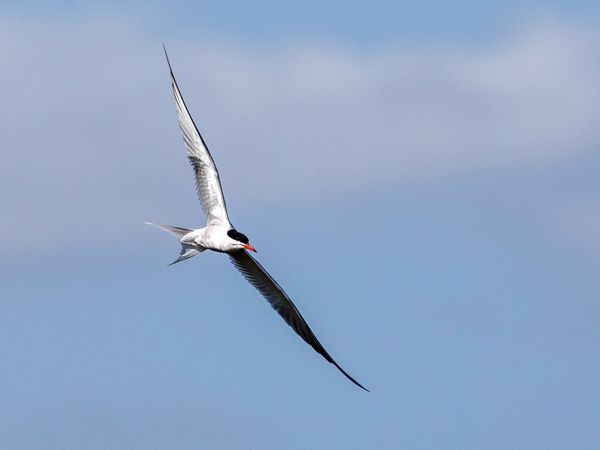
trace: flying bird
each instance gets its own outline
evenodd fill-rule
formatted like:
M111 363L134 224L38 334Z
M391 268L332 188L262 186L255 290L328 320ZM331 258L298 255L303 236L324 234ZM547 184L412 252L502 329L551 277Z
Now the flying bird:
M210 250L227 254L234 266L253 287L257 289L289 326L308 344L327 361L332 364L353 383L367 392L368 390L347 373L329 354L318 340L292 301L283 289L248 252L257 252L249 241L248 237L234 228L229 219L218 170L203 138L195 124L185 104L174 75L166 50L164 49L171 79L171 83L176 106L179 124L187 152L187 156L194 173L197 193L207 220L206 226L198 229L191 229L167 225L147 224L155 226L173 235L179 239L181 246L180 255L170 265L186 260L206 250Z

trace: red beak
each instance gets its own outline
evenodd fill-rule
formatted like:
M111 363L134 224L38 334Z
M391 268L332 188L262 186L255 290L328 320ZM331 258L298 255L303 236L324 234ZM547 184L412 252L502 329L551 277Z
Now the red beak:
M249 244L245 244L244 247L248 250L256 253L257 252L255 248Z

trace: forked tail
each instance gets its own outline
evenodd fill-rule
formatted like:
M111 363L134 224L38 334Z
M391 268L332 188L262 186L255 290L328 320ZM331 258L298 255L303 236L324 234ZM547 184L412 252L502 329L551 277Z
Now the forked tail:
M167 266L169 266L188 259L196 255L202 251L202 250L192 245L187 244L180 242L181 246L181 250L178 258L174 261ZM175 236L181 240L181 238L193 230L185 228L172 226L168 225L160 225L148 222L145 222L146 224L154 226Z

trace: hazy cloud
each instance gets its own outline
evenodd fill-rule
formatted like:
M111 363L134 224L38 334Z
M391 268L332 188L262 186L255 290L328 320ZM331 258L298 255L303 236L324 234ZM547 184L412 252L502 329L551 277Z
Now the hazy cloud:
M515 167L554 167L594 149L600 135L596 122L600 112L600 33L591 28L549 21L536 23L488 49L387 47L370 52L341 48L331 45L259 49L239 43L205 42L169 42L172 60L182 91L218 162L231 203L251 200L256 208L266 207L273 198L283 195L313 200L322 189L325 201L349 190L372 191L425 185L441 187L455 176L467 177L489 169L510 171ZM160 42L150 39L142 28L126 21L109 18L83 23L30 23L4 20L0 27L3 158L0 168L0 247L5 251L48 246L50 241L85 240L84 228L109 239L123 239L142 221L189 209L190 202L173 200L193 198L192 180L178 132Z

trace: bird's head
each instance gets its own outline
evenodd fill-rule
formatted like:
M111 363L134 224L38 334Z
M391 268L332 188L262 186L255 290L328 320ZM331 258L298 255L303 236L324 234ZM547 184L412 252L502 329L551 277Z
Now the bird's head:
M249 244L249 240L247 236L243 234L232 228L226 233L233 242L233 246L240 249L244 248L253 252L257 252L256 251L253 246Z

